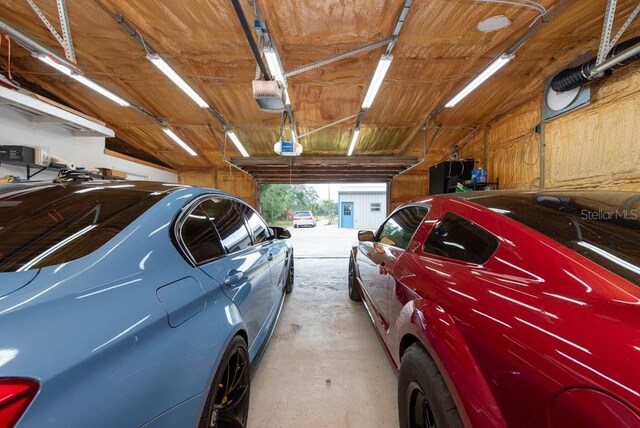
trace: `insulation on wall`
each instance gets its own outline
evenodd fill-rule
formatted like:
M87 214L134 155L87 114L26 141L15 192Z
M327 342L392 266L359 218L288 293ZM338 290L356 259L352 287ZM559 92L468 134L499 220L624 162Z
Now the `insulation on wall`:
M540 180L540 158L539 154L540 142L540 135L533 130L540 121L540 97L524 104L493 122L488 128L485 142L487 160L486 165L489 181L499 180L500 189L521 189L538 188Z
M595 82L595 94L590 106L550 122L545 126L545 188L597 188L633 190L640 190L640 69L636 66L613 75L598 88Z
M484 158L485 154L484 148L485 134L485 129L481 128L476 135L460 148L460 157L464 159L475 159L477 167L485 167L485 162Z

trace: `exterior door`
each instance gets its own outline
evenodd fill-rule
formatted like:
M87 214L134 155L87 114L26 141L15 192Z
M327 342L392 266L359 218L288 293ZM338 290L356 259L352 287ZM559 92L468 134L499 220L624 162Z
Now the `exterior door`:
M354 202L341 202L341 228L353 228L353 214Z

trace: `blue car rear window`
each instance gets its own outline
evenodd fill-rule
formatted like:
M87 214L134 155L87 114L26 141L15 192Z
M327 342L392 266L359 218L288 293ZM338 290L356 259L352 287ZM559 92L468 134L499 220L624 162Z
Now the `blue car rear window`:
M58 185L28 186L18 186L8 191L5 186L0 193L0 272L23 271L68 262L87 255L102 246L163 197L167 190L155 191L148 186L128 183L119 185L64 186Z

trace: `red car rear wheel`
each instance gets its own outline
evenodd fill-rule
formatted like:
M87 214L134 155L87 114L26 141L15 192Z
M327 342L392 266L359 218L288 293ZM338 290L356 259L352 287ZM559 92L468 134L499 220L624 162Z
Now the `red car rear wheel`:
M433 361L425 350L420 344L416 343L410 346L403 355L401 361L398 384L398 401L400 428L462 428L463 424L454 402L441 374Z

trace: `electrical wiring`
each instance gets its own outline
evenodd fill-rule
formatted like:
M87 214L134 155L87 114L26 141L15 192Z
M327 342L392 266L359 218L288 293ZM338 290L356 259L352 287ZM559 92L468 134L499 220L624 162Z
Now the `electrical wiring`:
M487 3L502 4L532 9L538 11L542 15L547 14L547 9L539 3L529 0L474 0L477 2Z
M532 163L530 163L526 162L525 157L526 159L526 154L528 153L531 140L533 139L535 135L535 131L531 131L526 142L524 144L522 150L522 154L521 161L524 165L529 166L533 166L537 165L540 159L540 141L538 141L538 145L537 143L538 148L536 160Z

